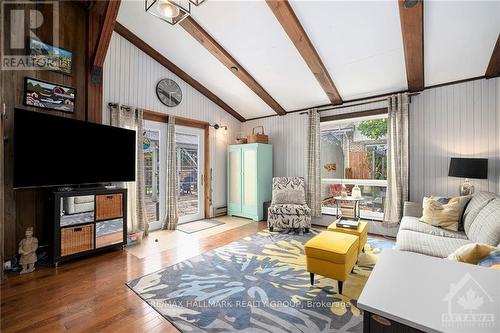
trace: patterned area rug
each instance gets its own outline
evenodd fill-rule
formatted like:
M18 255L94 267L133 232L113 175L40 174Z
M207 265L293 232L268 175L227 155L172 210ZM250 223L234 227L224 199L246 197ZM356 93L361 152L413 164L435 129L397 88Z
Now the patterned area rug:
M311 287L305 265L304 243L320 231L313 230L308 234L300 235L280 234L263 231L169 267L129 282L128 286L150 305L180 330L187 332L362 332L362 315L356 305L356 301L362 290L381 250L395 246L392 240L369 238L364 253L360 255L358 264L344 285L343 295L338 294L336 281L319 276L316 277L315 285Z
M224 222L222 222L214 220L202 219L204 220L195 221L181 224L177 226L177 230L190 234L204 230L224 224Z

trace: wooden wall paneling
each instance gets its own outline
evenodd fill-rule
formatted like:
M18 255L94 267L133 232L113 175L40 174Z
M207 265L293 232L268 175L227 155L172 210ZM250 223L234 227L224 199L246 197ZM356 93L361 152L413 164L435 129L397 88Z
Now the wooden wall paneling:
M181 27L204 47L246 85L278 114L283 115L287 113L272 96L252 77L250 73L245 70L230 53L225 50L219 43L190 16L189 16L179 23Z
M4 259L4 222L5 224L4 215L4 185L5 187L4 178L4 139L3 141L4 135L5 107L4 98L4 93L3 89L0 89L0 264L3 264L0 268L0 282L4 279L3 265ZM5 71L0 71L0 83L3 88L3 72Z
M73 70L71 75L44 70L30 70L2 71L2 81L3 100L6 105L5 134L9 139L5 146L4 195L4 253L7 258L17 253L17 243L23 238L26 227L31 226L35 228L35 236L39 237L41 246L46 240L45 229L44 190L30 190L14 191L12 182L13 176L13 152L12 148L13 124L13 112L15 107L20 107L34 111L46 113L83 120L86 119L86 101L87 93L85 77L86 59L86 45L81 42L86 40L86 10L76 2L63 1L59 3L59 42L59 46L73 52ZM70 113L23 106L24 79L26 76L71 86L76 88L76 96L75 113ZM45 3L36 3L36 7L43 15L44 24L34 32L42 40L52 44L52 6ZM9 17L7 15L5 28L10 29ZM21 10L29 5L22 4L17 5Z
M499 34L489 62L487 69L485 74L486 78L491 78L495 77L500 76L500 32Z
M96 77L92 78L92 59L94 58L95 52L98 46L105 13L107 8L107 1L96 1L94 5L90 7L87 13L87 30L86 38L87 44L85 70L86 73L85 80L87 87L87 97L86 107L87 109L86 120L91 122L102 123L102 107L103 103L102 72L94 74Z

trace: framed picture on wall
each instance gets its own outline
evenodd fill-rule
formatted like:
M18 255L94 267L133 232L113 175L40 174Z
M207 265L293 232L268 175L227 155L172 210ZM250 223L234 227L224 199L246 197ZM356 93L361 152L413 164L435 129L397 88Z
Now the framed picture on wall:
M47 109L73 113L75 109L76 92L75 88L27 77L25 79L25 85L23 101L24 105Z
M73 54L72 52L49 44L34 38L29 38L29 53L34 63L37 67L59 72L70 76L72 72L72 66Z

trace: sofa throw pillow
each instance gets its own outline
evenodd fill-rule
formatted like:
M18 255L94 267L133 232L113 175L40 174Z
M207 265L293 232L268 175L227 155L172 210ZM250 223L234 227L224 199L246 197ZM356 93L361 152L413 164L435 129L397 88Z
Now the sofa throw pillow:
M477 264L486 257L492 252L496 250L496 248L492 246L486 244L478 243L470 243L472 244L467 244L460 247L447 257L447 259L472 264Z
M498 250L492 252L478 263L479 266L487 267L500 270L500 249L496 249Z
M469 199L468 197L460 197L448 198L433 196L423 198L423 215L419 221L435 226L454 231L458 230L460 218L465 206Z
M274 190L272 197L272 205L279 204L288 204L305 205L305 192L301 189L282 189L280 190Z

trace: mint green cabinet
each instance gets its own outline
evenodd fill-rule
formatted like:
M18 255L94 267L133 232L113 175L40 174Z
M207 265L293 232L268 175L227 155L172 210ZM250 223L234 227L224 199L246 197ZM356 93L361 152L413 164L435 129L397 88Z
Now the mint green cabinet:
M227 168L227 201L228 215L244 217L259 221L263 219L263 203L271 200L272 186L272 145L253 143L255 144L231 145L228 147Z

